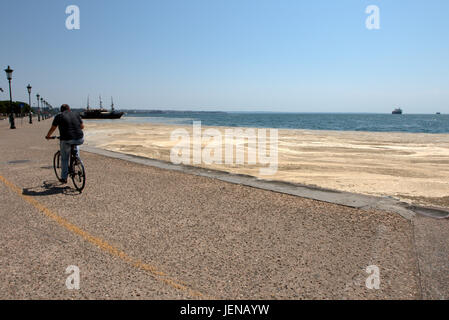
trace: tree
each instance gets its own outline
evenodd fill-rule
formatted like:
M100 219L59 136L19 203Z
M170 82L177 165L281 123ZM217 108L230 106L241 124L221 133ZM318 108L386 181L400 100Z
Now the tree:
M13 101L12 105L15 114L25 113L29 113L30 109L31 109L29 105L27 103L18 101ZM7 101L0 101L0 113L5 114L11 113L10 112L10 101L6 100Z

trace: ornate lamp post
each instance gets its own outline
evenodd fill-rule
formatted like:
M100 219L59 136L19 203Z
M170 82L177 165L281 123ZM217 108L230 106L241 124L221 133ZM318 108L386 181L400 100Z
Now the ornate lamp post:
M27 87L28 92L29 96L29 105L30 109L29 118L29 123L32 124L32 115L31 100L31 90L32 88L30 84Z
M10 114L9 118L10 122L10 129L16 129L14 121L14 117L13 113L14 113L12 102L12 98L11 83L13 70L12 70L9 65L8 68L4 70L6 73L9 84L10 102Z
M40 95L38 94L36 95L37 99L37 106L38 118L38 122L40 122L40 110L39 103Z

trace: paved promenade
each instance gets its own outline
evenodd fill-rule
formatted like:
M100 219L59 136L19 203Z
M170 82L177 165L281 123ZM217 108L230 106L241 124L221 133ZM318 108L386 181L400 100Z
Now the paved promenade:
M82 195L75 191L70 183L61 186L56 180L52 166L53 153L58 149L58 141L46 141L44 137L51 123L48 119L39 123L17 125L17 130L9 130L7 121L0 122L0 299L299 299L449 299L449 265L448 256L449 220L416 216L408 220L398 214L377 210L363 210L240 185L209 178L144 165L87 152L81 153L87 172L87 185ZM371 290L366 287L366 266L375 265L380 268L380 290ZM66 289L66 268L72 264L80 268L80 290Z

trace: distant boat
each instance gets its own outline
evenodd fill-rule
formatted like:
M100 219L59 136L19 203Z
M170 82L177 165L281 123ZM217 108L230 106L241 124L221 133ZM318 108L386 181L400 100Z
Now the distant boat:
M439 115L442 113L438 112L435 114Z
M393 110L392 113L393 114L402 114L403 112L401 108L397 108Z
M88 97L86 110L80 114L83 119L119 119L123 116L124 112L117 111L115 110L113 100L111 96L111 111L106 110L102 107L102 103L101 96L100 97L100 107L95 109L91 109L89 105L89 97Z

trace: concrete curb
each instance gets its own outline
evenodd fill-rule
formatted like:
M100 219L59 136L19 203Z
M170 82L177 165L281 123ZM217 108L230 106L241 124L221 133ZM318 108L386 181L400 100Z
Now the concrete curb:
M183 165L177 165L164 161L158 160L106 150L86 145L82 145L80 150L104 156L123 160L168 170L172 170L189 174L211 178L235 184L243 185L270 191L282 193L301 197L360 209L370 210L370 209L386 211L396 213L409 220L415 218L415 212L410 209L412 208L409 204L387 197L379 197L352 193L325 189L304 185L278 181L262 180L252 176L234 174L222 171L208 169Z

